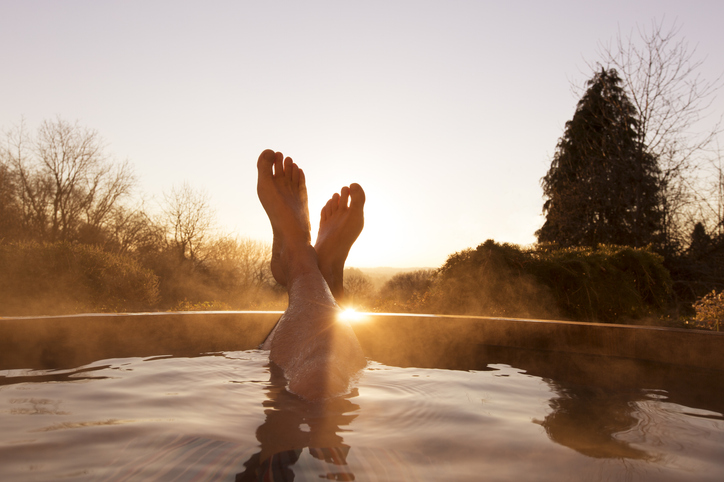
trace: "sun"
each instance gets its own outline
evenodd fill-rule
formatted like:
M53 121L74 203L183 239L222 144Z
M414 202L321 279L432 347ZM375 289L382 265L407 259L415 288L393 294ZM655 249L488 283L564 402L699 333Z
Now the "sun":
M366 317L363 313L358 312L352 308L349 308L342 311L339 315L339 319L351 323L358 323L364 321Z

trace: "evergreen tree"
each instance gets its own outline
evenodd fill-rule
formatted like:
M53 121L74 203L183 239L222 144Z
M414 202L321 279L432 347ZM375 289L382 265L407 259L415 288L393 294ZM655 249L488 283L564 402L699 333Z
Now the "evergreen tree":
M550 169L542 181L546 201L543 208L546 218L545 223L536 234L539 242L552 242L564 246L594 246L598 244L613 244L639 247L651 244L660 245L662 226L660 210L661 196L657 178L658 170L656 157L649 154L637 135L636 111L621 86L621 81L616 71L603 69L587 82L587 90L579 102L572 120L567 122L564 134L559 141Z

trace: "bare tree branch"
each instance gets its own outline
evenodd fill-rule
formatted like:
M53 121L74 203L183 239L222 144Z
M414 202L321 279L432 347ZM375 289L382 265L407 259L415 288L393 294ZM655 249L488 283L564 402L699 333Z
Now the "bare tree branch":
M129 194L136 180L128 163L113 164L105 153L105 147L97 132L58 118L52 121L46 120L41 124L35 136L29 135L23 123L5 134L4 159L12 168L17 179L17 197L21 206L24 228L32 237L49 241L73 241L78 239L80 229L85 227L100 231L108 221L112 210Z
M625 36L620 30L614 42L599 45L600 63L606 67L616 69L624 82L627 93L638 113L638 139L658 161L660 169L660 183L664 198L663 212L667 239L671 249L682 249L699 214L711 218L715 217L710 208L707 189L701 183L700 170L710 161L715 143L722 131L722 117L714 118L712 107L717 94L724 84L722 75L711 81L704 78L701 71L704 61L680 34L681 28L675 22L667 27L663 19L653 20L648 28L638 27Z
M199 260L199 254L206 241L214 222L215 215L209 203L210 198L207 192L195 190L186 182L179 187L174 186L168 193L164 193L163 214L163 223L169 231L171 244L176 248L181 259L195 261Z

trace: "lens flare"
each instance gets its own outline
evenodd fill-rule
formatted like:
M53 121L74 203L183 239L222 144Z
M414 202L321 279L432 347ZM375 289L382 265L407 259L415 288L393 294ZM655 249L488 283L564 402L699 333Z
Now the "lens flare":
M342 311L339 315L339 319L351 323L358 323L365 320L365 318L363 313L358 312L352 308L349 308Z

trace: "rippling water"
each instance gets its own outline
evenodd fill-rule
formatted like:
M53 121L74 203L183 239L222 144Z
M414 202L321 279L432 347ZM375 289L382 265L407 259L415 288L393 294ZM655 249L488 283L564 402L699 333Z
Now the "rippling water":
M163 480L203 480L254 481L273 475L278 480L443 480L652 480L724 480L724 416L707 400L682 403L656 378L637 380L615 390L607 383L579 384L553 374L535 374L512 365L491 363L472 371L393 367L370 361L349 396L322 404L307 403L285 391L278 375L269 369L267 352L255 350L212 354L190 358L172 357L106 359L72 370L0 370L0 480Z

